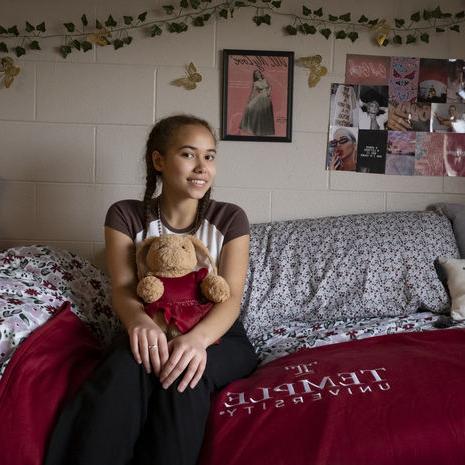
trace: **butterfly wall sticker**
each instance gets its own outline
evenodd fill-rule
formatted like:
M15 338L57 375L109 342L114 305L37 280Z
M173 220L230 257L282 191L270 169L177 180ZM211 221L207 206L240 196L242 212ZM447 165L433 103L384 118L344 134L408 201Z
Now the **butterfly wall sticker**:
M187 90L192 90L196 88L198 83L202 81L202 76L197 70L196 66L191 62L186 67L186 77L179 78L172 81L171 84L176 86L183 87Z
M309 70L308 85L310 87L315 87L323 76L327 75L327 68L321 65L322 61L321 55L312 55L314 56L301 57L296 60L296 64L297 64L306 68Z
M9 88L13 82L15 78L20 72L20 68L14 65L14 61L11 57L7 56L0 59L0 73L4 74L2 82L6 88Z

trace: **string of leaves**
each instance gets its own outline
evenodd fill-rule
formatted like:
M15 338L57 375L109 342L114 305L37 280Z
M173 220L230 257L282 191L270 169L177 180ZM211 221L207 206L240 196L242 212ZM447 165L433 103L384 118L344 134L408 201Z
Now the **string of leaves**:
M209 0L179 0L176 5L172 4L163 5L163 14L151 17L146 10L136 16L124 16L116 19L111 13L106 20L98 19L91 23L85 13L77 23L71 21L63 23L63 34L47 34L47 26L45 21L35 25L25 20L22 27L16 25L10 26L0 25L0 54L14 53L18 58L31 51L41 52L43 40L60 37L63 42L58 51L65 58L75 51L86 52L92 49L94 45L103 46L113 46L115 50L128 46L133 42L132 32L141 28L148 36L155 37L160 36L163 32L174 33L181 33L193 28L203 27L213 18L224 20L233 19L235 11L244 8L251 8L253 12L252 21L258 26L271 26L272 17L277 15L289 17L291 22L282 29L286 35L309 35L322 34L327 40L332 35L337 39L347 39L354 42L358 39L360 32L369 32L375 35L379 44L385 46L391 43L398 45L420 42L428 43L432 33L443 33L449 30L459 33L461 25L465 22L465 11L452 12L443 12L439 6L431 10L424 9L413 13L407 18L395 18L392 23L380 18L369 18L363 14L357 19L353 19L351 13L336 15L325 12L323 7L313 10L303 4L301 15L280 12L281 0L232 0L220 2Z

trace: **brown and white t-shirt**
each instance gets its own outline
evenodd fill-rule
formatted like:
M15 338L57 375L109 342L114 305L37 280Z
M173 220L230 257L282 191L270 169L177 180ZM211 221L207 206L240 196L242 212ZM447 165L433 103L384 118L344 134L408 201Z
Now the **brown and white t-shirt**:
M249 224L246 214L241 208L234 204L210 200L203 222L195 234L207 247L214 261L218 265L221 250L224 244L237 237L249 234ZM115 229L130 237L136 245L142 241L144 225L144 210L142 201L129 199L116 202L108 210L105 221L105 226ZM160 219L153 212L149 218L147 238L160 235L159 230L163 234L186 234L191 228L175 229L168 227L162 213Z

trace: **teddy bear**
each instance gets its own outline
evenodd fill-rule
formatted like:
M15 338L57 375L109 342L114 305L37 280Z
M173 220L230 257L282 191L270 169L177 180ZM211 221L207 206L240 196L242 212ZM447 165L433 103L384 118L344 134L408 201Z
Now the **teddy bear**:
M216 273L216 268L207 248L197 237L190 235L175 235L170 234L146 239L141 243L136 252L136 259L139 281L137 287L137 294L145 303L145 311L165 332L169 340L188 331L204 317L214 304L226 301L230 295L230 289L228 283ZM212 273L205 267L195 270L198 263L204 264L206 259L211 264Z

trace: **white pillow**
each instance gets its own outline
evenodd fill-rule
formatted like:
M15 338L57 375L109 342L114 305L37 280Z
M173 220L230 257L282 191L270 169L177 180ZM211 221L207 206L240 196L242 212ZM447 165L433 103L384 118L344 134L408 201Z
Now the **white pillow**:
M451 317L456 321L465 320L465 259L456 259L439 257L439 262L446 274L447 278L447 284L451 298Z

